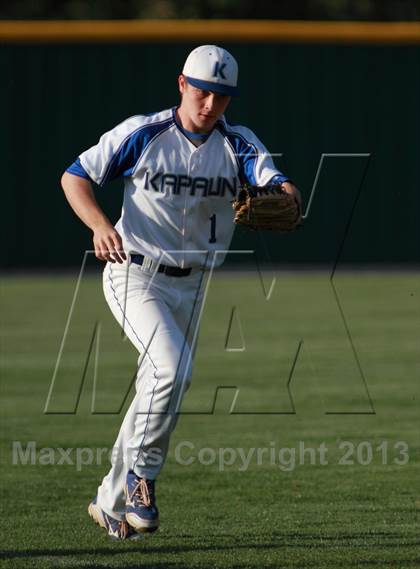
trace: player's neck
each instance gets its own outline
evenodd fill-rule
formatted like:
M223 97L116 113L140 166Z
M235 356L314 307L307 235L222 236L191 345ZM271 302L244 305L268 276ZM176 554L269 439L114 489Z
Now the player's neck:
M212 128L208 129L203 129L196 126L192 121L184 110L181 105L176 111L176 117L177 121L182 127L182 128L191 133L200 134L210 134Z

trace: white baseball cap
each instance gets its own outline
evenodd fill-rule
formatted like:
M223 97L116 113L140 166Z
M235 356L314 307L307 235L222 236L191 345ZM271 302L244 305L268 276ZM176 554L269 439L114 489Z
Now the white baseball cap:
M204 45L196 48L189 54L185 62L182 73L190 84L197 88L232 96L238 96L237 82L238 76L238 66L236 60L229 52L222 48L214 45Z

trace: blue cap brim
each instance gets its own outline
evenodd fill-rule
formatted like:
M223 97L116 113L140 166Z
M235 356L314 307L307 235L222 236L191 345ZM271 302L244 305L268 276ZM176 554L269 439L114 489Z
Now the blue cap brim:
M218 93L235 97L239 96L238 88L233 86L201 80L201 79L192 78L188 76L185 76L189 84L197 88L208 91Z

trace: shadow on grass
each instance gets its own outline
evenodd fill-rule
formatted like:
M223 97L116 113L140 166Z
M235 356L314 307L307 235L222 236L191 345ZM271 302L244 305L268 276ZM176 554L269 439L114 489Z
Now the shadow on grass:
M136 543L114 543L114 548L110 543L108 547L81 549L74 548L64 549L46 549L8 550L0 551L0 559L18 559L47 557L90 556L95 555L114 556L141 553L142 556L154 554L164 554L218 552L250 549L255 550L277 550L293 549L332 550L338 547L347 549L366 548L380 548L384 550L405 547L420 548L420 540L396 533L348 534L340 533L332 535L288 533L284 534L273 532L271 542L261 543L255 543L255 535L242 535L243 539L250 541L246 543L234 543L235 538L232 537L232 545L223 542L228 536L213 537L212 544L182 545L151 545L150 542ZM346 566L368 565L375 566L383 565L384 560L362 560L346 560ZM178 563L165 562L147 565L149 569L180 566ZM398 564L404 563L410 567L420 563L420 556L415 559L398 559ZM88 568L104 567L104 565L94 563L83 567ZM191 536L185 535L178 536L178 539L191 539ZM316 567L316 564L306 563L301 567ZM322 566L330 566L325 561ZM125 565L126 569L130 569L131 565ZM209 565L209 569L215 566Z

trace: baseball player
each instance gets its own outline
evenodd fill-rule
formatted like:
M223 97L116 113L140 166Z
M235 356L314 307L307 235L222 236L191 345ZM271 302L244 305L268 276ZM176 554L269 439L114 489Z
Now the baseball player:
M178 106L152 114L132 116L102 136L97 144L81 154L62 176L62 187L73 210L92 231L96 258L106 261L103 276L104 294L111 311L139 353L139 361L135 396L125 416L115 443L112 464L89 507L90 516L116 540L135 539L140 533L156 531L160 522L155 493L155 481L165 461L171 433L175 425L182 397L190 383L200 310L203 298L203 276L208 268L222 264L234 231L232 202L242 184L247 183L259 186L280 183L285 191L299 199L299 192L288 178L275 167L264 146L251 130L243 126L229 124L223 116L232 98L237 96L238 66L233 56L223 48L212 45L196 47L189 55L177 80L182 101ZM114 228L95 200L92 183L101 186L118 176L124 179L124 198L121 216Z

